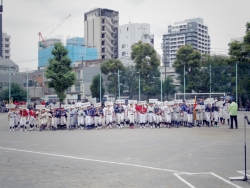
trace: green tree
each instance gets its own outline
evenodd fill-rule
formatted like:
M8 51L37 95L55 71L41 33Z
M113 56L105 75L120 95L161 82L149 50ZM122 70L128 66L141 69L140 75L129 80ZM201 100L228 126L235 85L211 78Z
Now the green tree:
M165 98L166 95L166 99L169 100L168 98L170 94L171 95L172 95L176 93L176 88L174 84L173 83L173 78L171 76L167 76L167 78L163 81L162 86L162 90L164 98Z
M26 101L27 95L27 93L25 89L24 89L19 85L15 83L12 83L11 86L11 97L13 100L14 101L18 101L16 100L22 101ZM9 100L9 89L6 89L2 91L0 95L1 95L1 99L5 100Z
M125 67L121 74L121 79L122 87L121 87L123 91L127 91L129 98L132 99L134 95L134 94L138 93L139 87L138 73L140 73L136 70L135 66L127 66L129 67Z
M100 74L96 74L98 75L94 76L93 81L92 79L92 83L90 87L91 92L92 96L93 97L100 98ZM105 92L105 89L103 85L103 79L101 76L101 98L102 98ZM100 100L101 102L101 99Z
M118 70L121 71L125 70L124 69L124 65L120 62L122 61L115 59L111 59L104 61L101 65L101 72L106 75L108 75L108 80L109 82L107 86L108 86L108 91L109 93L113 93L115 97L115 99L117 99L118 77Z
M184 78L184 67L185 65L186 85L186 92L191 92L193 88L193 83L191 82L189 82L189 78L197 74L199 68L200 70L201 66L201 57L202 57L200 52L196 50L195 51L191 45L187 45L185 46L181 46L178 50L176 55L176 59L173 65L175 67L175 71L178 75L178 80L179 78L182 87L180 87L182 90L183 92Z
M134 61L136 70L140 71L140 76L142 81L141 84L142 90L141 88L142 93L147 95L149 97L154 96L159 92L156 87L157 85L158 87L159 78L158 80L154 77L159 77L160 73L158 69L159 65L160 65L160 61L157 57L156 51L155 50L152 46L148 44L143 44L140 40L139 42L133 45L132 48L131 57Z
M49 81L48 80L48 85L50 88L54 88L54 89L57 94L61 105L61 103L66 97L65 90L75 84L76 80L76 76L71 65L71 60L67 57L68 51L61 43L56 43L52 52L52 56L53 54L54 58L49 59L49 64L46 70L46 77Z
M233 67L235 67L237 63L238 70L238 80L237 78L238 84L238 94L239 104L241 108L242 106L243 100L250 97L249 88L250 90L250 25L249 21L246 25L246 34L244 38L243 42L233 41L235 42L229 43L229 54L230 56L227 63ZM236 71L232 71L232 80L233 92L232 92L235 97L236 95ZM236 68L233 69L236 70Z

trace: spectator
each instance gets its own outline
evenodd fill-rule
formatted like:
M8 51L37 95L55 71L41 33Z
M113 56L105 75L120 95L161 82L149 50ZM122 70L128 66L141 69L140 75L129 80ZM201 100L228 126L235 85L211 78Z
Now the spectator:
M228 111L230 115L230 117L231 125L229 129L233 129L233 119L235 122L235 128L238 129L237 115L238 105L236 104L234 99L233 98L232 102L229 107Z
M33 106L35 110L36 108L37 103L35 101Z
M56 103L54 99L53 101L53 105L57 104Z
M250 110L250 104L249 100L247 100L246 105L246 111L249 112Z
M75 104L74 100L72 103L73 104Z
M45 105L45 101L43 100L41 103L41 105Z

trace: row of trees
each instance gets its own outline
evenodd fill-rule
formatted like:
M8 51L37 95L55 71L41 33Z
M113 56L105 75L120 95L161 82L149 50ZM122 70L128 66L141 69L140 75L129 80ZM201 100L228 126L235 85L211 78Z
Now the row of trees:
M205 92L209 92L211 87L211 92L226 92L232 95L236 96L236 63L238 70L238 96L240 104L245 99L250 97L249 91L250 89L250 23L246 23L246 34L242 43L236 41L229 44L229 57L219 56L201 55L200 51L195 51L190 45L182 46L178 51L176 55L177 59L174 63L175 69L181 84L179 90L183 92L183 85L184 67L185 65L186 92L190 92L194 91L198 93ZM148 98L160 93L160 72L158 68L160 65L160 61L157 57L156 52L149 44L143 44L140 42L133 45L132 50L131 57L134 62L134 66L126 67L118 60L110 59L101 64L101 70L102 74L106 75L108 80L107 88L109 93L113 93L117 98L118 86L118 69L120 72L120 86L121 92L126 91L131 99L136 94L138 94L139 86L138 76L140 75L141 80L140 84L141 94L148 96ZM53 87L61 101L65 99L65 90L76 82L76 77L72 70L70 59L67 56L68 51L60 44L56 44L52 53L55 57L49 60L49 65L46 71L46 76L49 81L49 87ZM163 82L163 94L167 96L176 92L173 83L173 79L169 77ZM93 97L99 97L100 89L99 74L93 80L91 88ZM102 94L104 94L104 88L102 83Z
M108 79L107 88L108 92L113 94L117 99L118 93L118 86L120 82L120 92L123 93L131 98L135 95L139 95L139 75L140 77L140 88L141 94L145 95L149 98L161 93L160 84L160 73L159 69L160 61L157 57L156 52L153 47L148 44L144 44L141 42L138 43L133 45L132 48L131 58L134 60L135 64L132 66L124 66L120 60L116 59L110 59L106 61L101 64L101 70L102 74L107 75L107 81ZM163 82L163 95L167 97L171 94L175 93L176 91L174 86L172 77L168 77ZM98 75L93 79L91 87L92 97L96 97L99 98L100 82L100 75ZM104 87L102 84L102 88Z
M176 57L177 59L174 63L175 70L178 75L181 84L180 91L184 91L184 65L185 69L186 87L185 92L190 92L205 93L210 92L210 86L211 88L211 92L225 92L235 97L236 97L236 67L237 65L238 97L240 105L242 107L242 102L250 98L250 33L250 23L246 23L246 34L243 42L235 41L229 44L229 56L209 55L204 55L202 56L200 52L193 49L191 45L183 46L178 50Z
M26 101L27 97L27 91L21 87L21 86L16 83L12 83L11 86L11 92L10 94L12 101ZM8 89L4 89L1 93L0 91L0 100L3 101L1 100L9 101L9 88L6 88Z

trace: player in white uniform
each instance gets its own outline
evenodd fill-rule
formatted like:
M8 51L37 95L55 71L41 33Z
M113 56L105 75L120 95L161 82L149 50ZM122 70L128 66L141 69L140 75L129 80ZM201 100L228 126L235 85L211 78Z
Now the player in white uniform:
M133 129L134 127L135 121L135 117L136 111L135 106L131 103L130 102L128 109L127 107L127 111L128 115L127 113L129 119L130 127L130 129Z
M154 109L153 103L150 103L147 109L148 117L148 121L151 128L153 128L153 123L155 122Z
M225 120L227 120L229 126L230 124L229 125L230 116L228 110L230 103L229 105L228 101L227 99L223 105L223 124L225 124Z
M105 118L106 126L107 129L112 128L112 124L113 120L112 117L114 116L114 112L113 107L112 109L110 104L107 104L107 107L104 108L104 114Z
M170 128L171 122L171 114L173 110L172 109L170 105L166 105L163 110L163 113L165 122L166 128Z
M16 118L15 108L10 108L9 112L8 113L8 120L10 123L10 131L15 131L15 127L14 129L15 125L15 116Z

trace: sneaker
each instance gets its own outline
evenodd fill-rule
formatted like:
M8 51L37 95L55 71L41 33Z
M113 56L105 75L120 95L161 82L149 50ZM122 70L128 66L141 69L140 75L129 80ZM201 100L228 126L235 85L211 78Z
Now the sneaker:
M13 131L11 129L8 131Z
M154 127L151 126L150 128L152 129Z
M144 130L146 127L147 126L144 126Z
M25 133L27 131L25 128Z
M22 127L20 130L21 131L23 131Z
M34 128L30 128L29 131L32 131L33 129Z
M108 130L109 129L108 125L106 129Z
M120 129L120 127L117 128Z
M142 126L139 127L142 128Z
M112 129L112 125L110 125L109 128Z

